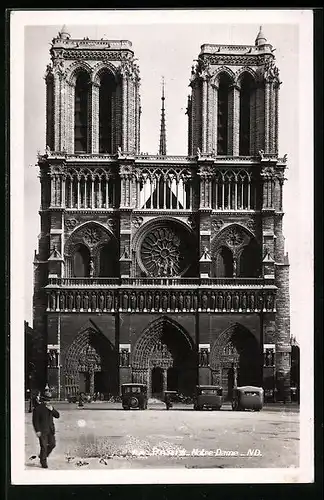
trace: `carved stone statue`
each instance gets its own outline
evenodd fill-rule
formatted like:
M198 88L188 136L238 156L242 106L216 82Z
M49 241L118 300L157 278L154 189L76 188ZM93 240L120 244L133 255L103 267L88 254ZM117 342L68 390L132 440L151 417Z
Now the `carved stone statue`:
M218 308L219 310L223 310L224 305L224 301L222 293L218 294Z
M185 299L185 309L188 311L190 311L191 305L191 296L190 294L186 294Z
M81 306L81 297L80 293L77 293L76 298L76 309L79 310Z
M206 348L202 349L201 348L200 355L200 365L203 367L207 367L209 363L209 356L208 349L204 349Z
M180 291L178 298L178 305L179 307L178 306L179 311L182 311L183 309L183 295Z
M60 303L60 310L63 311L65 310L65 295L66 294L62 293L61 292L59 301Z
M165 312L167 310L168 306L168 296L165 294L163 294L162 301L162 308Z
M90 259L89 264L89 273L90 277L93 277L94 275L94 264L92 259Z
M234 292L233 301L233 308L236 312L238 310L239 306L239 296L237 292L235 294Z
M156 293L155 298L155 310L159 310L160 306L160 297L159 293Z
M202 296L202 308L203 310L207 310L208 302L208 297L206 293L205 292Z
M92 310L96 310L97 306L97 297L95 292L92 293L91 302Z
M247 298L245 292L242 297L242 309L245 310L246 310L247 306Z
M56 296L55 292L52 292L51 295L51 308L52 310L56 310Z
M210 303L211 301L210 306L211 310L215 310L216 300L216 298L214 292L212 292L210 298Z
M131 298L131 307L132 311L136 310L136 300L137 298L135 293L132 293Z
M141 292L139 296L139 310L142 311L143 311L144 307L144 294Z
M112 308L112 299L113 301L111 293L108 293L107 296L107 309L109 312Z
M147 295L147 310L150 311L151 311L152 307L152 294L149 292Z
M171 294L170 304L171 310L174 311L176 307L176 297L174 293Z
M128 294L125 292L123 295L123 309L126 310L128 309Z
M198 305L198 298L196 293L194 293L193 296L193 307L194 311L197 311Z
M73 311L71 310L73 310L74 302L74 297L73 293L70 293L69 296L69 310Z
M83 299L83 307L85 311L88 311L89 307L89 297L87 293L85 293Z
M266 304L266 309L269 311L273 309L273 296L270 294L267 295Z
M104 308L105 298L102 292L99 297L99 309L102 311Z
M231 295L229 292L226 297L226 307L227 311L230 311L231 310L232 300Z
M252 312L255 308L255 297L253 293L250 296L250 310L252 310Z

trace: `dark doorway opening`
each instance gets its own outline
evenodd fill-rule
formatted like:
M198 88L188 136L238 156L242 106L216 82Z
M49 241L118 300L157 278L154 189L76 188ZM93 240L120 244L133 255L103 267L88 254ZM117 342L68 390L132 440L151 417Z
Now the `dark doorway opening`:
M178 372L177 368L173 367L170 367L167 371L167 390L178 390Z
M158 395L163 393L163 369L159 367L154 367L152 370L152 395Z

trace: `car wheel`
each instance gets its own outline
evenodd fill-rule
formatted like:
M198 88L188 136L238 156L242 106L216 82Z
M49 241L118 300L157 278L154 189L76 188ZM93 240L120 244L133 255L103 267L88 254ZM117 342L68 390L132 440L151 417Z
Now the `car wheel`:
M131 397L130 402L129 400L129 404L131 408L135 408L139 406L139 401L137 397Z

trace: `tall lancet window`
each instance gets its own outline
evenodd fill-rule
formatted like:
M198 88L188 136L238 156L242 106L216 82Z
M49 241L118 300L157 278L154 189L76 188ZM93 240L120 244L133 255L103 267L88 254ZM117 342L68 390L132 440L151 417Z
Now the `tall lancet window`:
M250 125L251 121L251 98L253 87L253 79L250 74L246 73L242 78L241 82L240 101L240 120L239 143L239 156L249 156L251 148L250 139L251 129Z
M228 107L229 105L228 100L230 80L226 74L222 74L219 79L218 99L217 122L217 155L228 155Z
M116 88L115 80L113 76L110 72L107 71L102 74L100 81L99 100L99 153L113 153L112 140L113 105L113 100Z
M88 119L89 121L88 112L89 92L90 84L89 77L86 72L80 72L78 76L76 81L75 92L75 111L74 134L74 146L75 152L88 152Z

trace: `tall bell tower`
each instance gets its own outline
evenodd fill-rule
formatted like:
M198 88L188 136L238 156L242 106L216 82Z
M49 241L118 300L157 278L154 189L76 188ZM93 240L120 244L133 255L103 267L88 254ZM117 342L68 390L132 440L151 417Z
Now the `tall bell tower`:
M188 99L188 155L198 155L198 163L201 180L200 206L202 222L211 236L201 236L201 247L212 248L219 237L213 235L213 228L223 228L231 222L250 227L259 245L254 262L256 267L260 250L261 258L260 275L267 287L272 288L276 295L275 312L269 314L265 305L260 307L261 337L265 357L263 371L264 384L288 397L290 359L289 292L289 262L284 250L284 238L282 230L284 173L286 166L286 155L280 159L278 155L278 133L279 91L281 83L275 61L275 50L266 38L261 26L253 45L234 45L206 44L201 46L201 51L191 71L190 85L192 92ZM243 271L238 253L233 251L233 274L241 275ZM272 361L269 365L270 353Z

